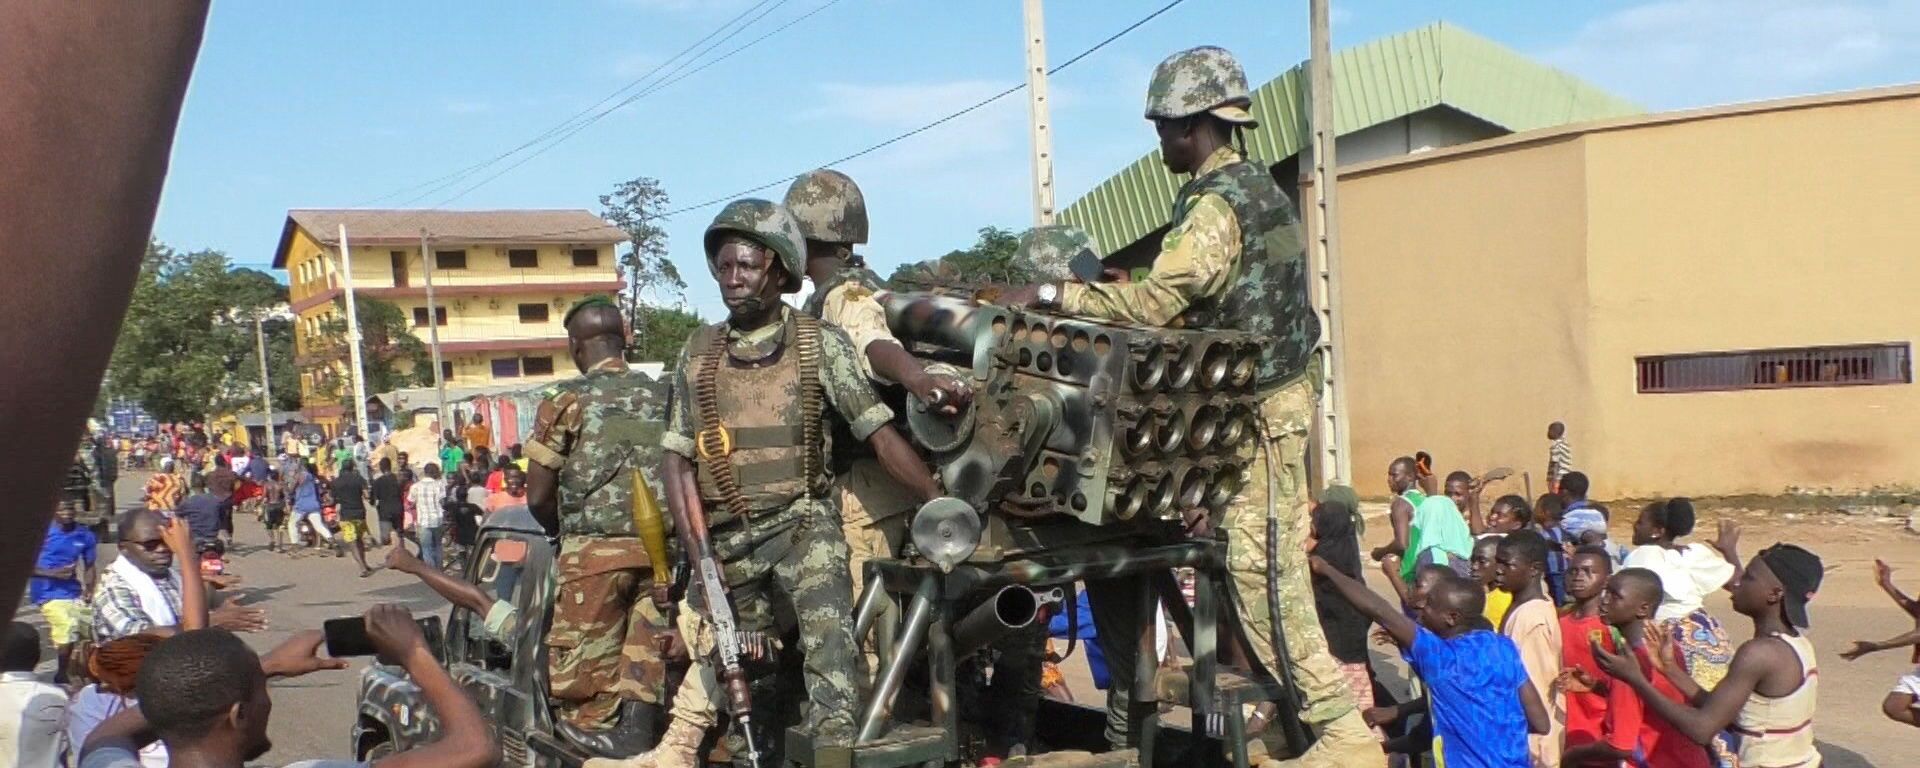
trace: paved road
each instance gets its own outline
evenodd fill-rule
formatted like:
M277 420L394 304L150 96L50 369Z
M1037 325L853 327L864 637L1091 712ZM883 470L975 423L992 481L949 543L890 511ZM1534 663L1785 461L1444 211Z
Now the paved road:
M1776 514L1748 518L1747 550L1782 540L1797 541L1823 555L1830 570L1813 609L1821 685L1817 730L1829 768L1911 765L1912 731L1883 718L1878 704L1898 676L1912 669L1904 653L1888 652L1849 664L1837 656L1852 639L1890 637L1913 626L1872 585L1871 560L1881 556L1902 569L1895 577L1910 593L1920 591L1920 538L1900 531L1896 525L1872 519L1825 516L1788 520ZM376 602L400 602L416 612L445 614L447 605L408 576L382 571L361 580L351 559L337 559L328 554L275 554L264 550L265 535L258 522L245 517L237 521L239 547L231 568L246 579L236 598L267 609L271 629L246 637L253 646L264 651L297 629L316 628L326 619L357 614ZM359 674L366 662L358 661L350 670L317 674L273 685L274 713L269 730L276 746L261 764L278 765L300 759L349 757L348 736ZM1084 703L1101 701L1083 664L1084 654L1076 654L1065 670L1077 698ZM1731 612L1723 596L1708 603L1742 640L1750 628ZM119 486L120 499L138 499L137 479L127 477ZM1374 649L1382 672L1401 667L1384 649ZM1386 525L1368 525L1369 546L1384 538ZM1712 531L1717 514L1705 513L1698 529ZM1384 593L1386 585L1375 571L1369 580ZM1616 536L1624 536L1626 521L1616 521ZM37 622L37 613L28 608L21 618Z

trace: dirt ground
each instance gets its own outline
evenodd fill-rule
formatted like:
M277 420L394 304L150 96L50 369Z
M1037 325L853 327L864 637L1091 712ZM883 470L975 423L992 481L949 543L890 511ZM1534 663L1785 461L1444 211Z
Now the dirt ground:
M1838 655L1858 639L1885 639L1911 629L1914 625L1874 584L1873 559L1883 559L1895 568L1894 580L1910 595L1920 593L1920 536L1905 531L1905 518L1856 516L1747 509L1700 509L1697 531L1711 538L1721 518L1737 520L1743 527L1741 546L1743 557L1777 542L1792 542L1820 555L1828 571L1810 610L1820 683L1815 731L1827 768L1890 768L1920 764L1913 754L1920 734L1881 715L1880 703L1899 677L1915 668L1905 651L1888 651L1848 663ZM1094 688L1080 653L1062 669L1078 702L1103 702L1102 693ZM1708 609L1725 622L1737 643L1751 638L1751 624L1733 612L1724 592L1707 602ZM1390 539L1384 506L1366 505L1368 521L1363 552ZM1399 678L1406 671L1391 649L1375 648L1375 665L1384 677ZM1633 507L1618 505L1612 527L1613 541L1630 542ZM1369 582L1381 594L1392 594L1380 572L1370 569ZM1171 722L1184 724L1184 713Z

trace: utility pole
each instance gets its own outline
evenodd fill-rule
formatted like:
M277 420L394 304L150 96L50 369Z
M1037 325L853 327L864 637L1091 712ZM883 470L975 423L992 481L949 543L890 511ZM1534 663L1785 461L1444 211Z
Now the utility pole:
M433 255L427 230L423 227L420 231L420 245L425 279L427 310L427 322L432 361L432 374L436 389L436 403L437 425L440 430L450 429L447 410L445 385L442 373L442 359L437 330L438 322L438 310L435 300L433 281L433 272L437 264L437 258Z
M1023 0L1023 25L1025 33L1025 55L1030 113L1034 194L1034 222L1036 226L1052 224L1055 216L1053 168L1050 115L1048 100L1045 30L1042 0Z
M258 358L260 369L265 441L264 452L260 454L262 461L267 456L273 455L277 444L275 437L267 351L265 347L263 325L264 311L254 316Z
M343 222L338 228L340 243L339 252L346 307L352 386L355 400L354 405L355 422L362 438L368 434L364 372L361 347L362 337L357 320L357 306L351 264L350 249L346 227Z
M1343 323L1339 306L1341 294L1336 209L1336 139L1329 8L1330 0L1310 0L1310 57L1309 61L1310 117L1314 163L1312 173L1313 197L1311 211L1314 236L1310 254L1319 277L1314 293L1322 327L1322 396L1318 428L1320 480L1323 487L1337 482L1351 484L1352 476L1345 380Z

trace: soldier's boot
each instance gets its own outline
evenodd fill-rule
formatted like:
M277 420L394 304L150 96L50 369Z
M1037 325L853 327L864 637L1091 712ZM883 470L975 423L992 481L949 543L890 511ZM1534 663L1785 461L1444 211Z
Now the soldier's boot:
M1261 763L1262 768L1379 768L1386 765L1386 757L1378 741L1366 724L1359 709L1356 708L1321 727L1320 738L1298 759L1282 761L1267 760Z
M650 751L622 760L594 758L587 761L584 768L699 768L698 753L704 732L701 727L684 718L677 717L672 719L661 741Z

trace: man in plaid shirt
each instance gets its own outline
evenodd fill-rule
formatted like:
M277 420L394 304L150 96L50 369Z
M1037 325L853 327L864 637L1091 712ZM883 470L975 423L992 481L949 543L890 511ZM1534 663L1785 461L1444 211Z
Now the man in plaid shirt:
M104 570L91 602L93 638L98 644L140 633L173 634L179 630L183 606L181 578L199 579L197 567L183 573L173 568L176 557L193 566L193 544L183 520L170 524L153 511L132 510L118 520L120 559ZM228 604L210 613L210 624L232 631L255 631L265 627L264 611ZM169 536L170 529L177 529L177 534Z
M421 549L421 559L436 570L441 567L440 535L445 522L442 505L447 488L441 478L441 469L437 464L429 463L424 467L424 476L413 484L408 493L414 507L414 518L417 538Z

